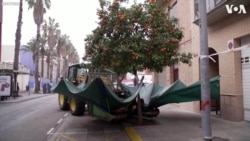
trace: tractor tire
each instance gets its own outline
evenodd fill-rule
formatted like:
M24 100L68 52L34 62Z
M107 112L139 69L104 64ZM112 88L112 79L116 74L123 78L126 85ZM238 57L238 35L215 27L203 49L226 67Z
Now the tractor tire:
M69 103L70 110L72 115L76 116L80 116L84 114L85 110L85 102L83 102L73 97L70 99L70 105Z
M69 108L68 97L62 94L58 94L58 101L60 110L65 110L63 111L68 110L69 110Z

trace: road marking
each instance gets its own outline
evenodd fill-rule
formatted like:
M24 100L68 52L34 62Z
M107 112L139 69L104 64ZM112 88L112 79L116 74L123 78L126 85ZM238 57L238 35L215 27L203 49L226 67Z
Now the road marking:
M60 119L57 123L58 124L60 124L63 120L64 119Z
M54 129L55 128L51 128L47 133L47 134L51 134L51 133Z
M65 135L61 135L63 134L59 135L56 139L56 141L60 141L61 138L64 138L70 141L78 141L76 139L69 137Z
M68 116L68 113L66 113L65 112L64 117Z
M124 127L127 134L131 141L144 141L142 139L135 131L131 126L127 125Z

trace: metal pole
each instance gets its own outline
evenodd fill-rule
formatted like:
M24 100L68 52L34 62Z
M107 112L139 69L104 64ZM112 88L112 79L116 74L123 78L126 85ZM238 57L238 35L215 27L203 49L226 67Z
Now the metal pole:
M2 23L3 19L2 21L3 17L2 19L3 15L3 0L0 0L0 5L1 3L0 8L0 61L1 63L2 53Z
M142 119L143 121L142 116L141 101L140 94L138 94L137 99L137 110L138 120L138 124L142 124ZM138 76L137 71L134 67L133 69L133 72L135 77L134 80L134 84L136 88L137 91L139 87L138 81L139 79ZM143 81L144 77L143 77L141 81Z
M199 0L199 5L200 25L200 60L200 68L201 88L201 96L202 104L201 102L202 118L202 125L203 137L204 141L212 141L211 121L211 103L210 92L209 73L209 58L207 57L203 57L208 55L208 45L207 26L207 19L206 4L206 0Z

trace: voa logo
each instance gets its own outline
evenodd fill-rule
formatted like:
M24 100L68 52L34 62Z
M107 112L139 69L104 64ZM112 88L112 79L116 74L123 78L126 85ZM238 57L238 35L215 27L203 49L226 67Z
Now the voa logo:
M231 5L226 5L225 4L226 8L228 14L233 14L231 13L237 12L239 14L246 14L247 13L244 5L240 4L242 5L237 6Z

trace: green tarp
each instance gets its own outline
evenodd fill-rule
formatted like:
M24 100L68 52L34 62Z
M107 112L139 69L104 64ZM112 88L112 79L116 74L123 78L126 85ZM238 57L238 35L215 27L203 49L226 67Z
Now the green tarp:
M200 81L198 81L188 86L187 86L182 82L179 80L174 83L168 87L164 87L154 84L149 84L142 87L140 92L140 96L144 101L145 107L151 108L155 108L166 104L173 103L197 101L201 100L201 88ZM219 77L215 77L210 79L210 83L211 99L218 99L220 98ZM135 88L124 85L122 85L132 93L135 91Z
M198 81L189 86L184 85L181 81L177 81L173 84L168 87L162 87L156 84L152 84L144 85L140 84L139 89L135 92L135 88L124 85L125 89L126 89L132 94L128 98L124 99L118 97L110 88L111 87L106 86L100 78L95 78L87 87L83 84L76 86L67 80L61 80L57 85L52 88L54 92L60 93L65 95L69 97L75 97L83 101L87 101L95 105L104 111L109 113L113 110L123 107L128 107L131 103L135 101L136 98L139 93L144 102L146 108L156 108L163 105L171 103L189 102L193 101L197 101L201 100L201 85L200 81ZM219 77L215 77L210 79L210 83L211 99L220 99Z
M154 100L149 104L149 107L157 107L170 103L177 103L186 102L197 101L201 100L201 85L200 81L197 82L189 86L177 86L176 85L175 90L170 90L167 92L163 94ZM219 99L220 97L220 96L219 77L215 77L210 79L210 89L211 99ZM178 84L179 82L175 83Z
M106 86L100 78L96 78L96 79L92 81L89 85L84 87L82 84L77 87L74 84L67 80L61 80L57 85L52 88L53 91L57 93L63 94L69 97L75 97L79 99L79 100L86 101L90 102L108 111L111 109L115 109L127 106L133 102L138 94L140 89L134 94L129 97L125 99L120 98L107 86Z

